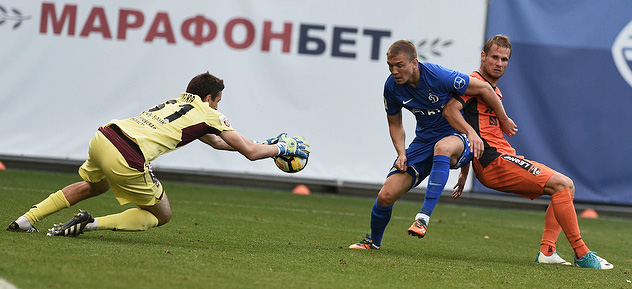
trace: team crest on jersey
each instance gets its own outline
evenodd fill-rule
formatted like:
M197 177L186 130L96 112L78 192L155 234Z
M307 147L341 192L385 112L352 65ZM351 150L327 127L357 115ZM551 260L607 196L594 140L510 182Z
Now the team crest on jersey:
M453 84L455 89L460 89L464 87L466 83L465 79L459 76L460 77L456 77Z
M428 99L432 104L433 102L433 104L438 102L439 101L439 97L431 92L432 91L428 90Z
M229 120L223 115L219 115L221 116L219 118L222 123L227 127L231 127Z

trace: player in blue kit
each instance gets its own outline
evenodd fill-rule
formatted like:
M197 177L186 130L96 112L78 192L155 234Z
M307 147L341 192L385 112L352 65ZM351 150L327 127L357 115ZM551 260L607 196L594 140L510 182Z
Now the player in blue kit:
M399 40L392 44L387 53L387 63L391 74L386 81L384 89L384 102L391 139L398 156L389 172L373 206L371 214L371 232L361 241L348 247L354 249L379 249L385 229L391 217L393 204L405 193L418 185L429 175L429 181L422 207L408 231L410 235L421 237L425 235L430 216L447 182L450 168L462 168L455 191L462 192L469 170L469 161L472 157L479 157L483 150L483 142L469 144L467 136L453 129L442 115L443 107L455 94L472 94L480 96L492 109L500 111L499 118L503 131L510 137L517 131L515 124L506 114L501 102L488 84L465 74L430 63L418 63L416 46L407 40ZM406 150L405 145L405 133L402 120L402 107L415 115L417 124L415 133L416 137Z

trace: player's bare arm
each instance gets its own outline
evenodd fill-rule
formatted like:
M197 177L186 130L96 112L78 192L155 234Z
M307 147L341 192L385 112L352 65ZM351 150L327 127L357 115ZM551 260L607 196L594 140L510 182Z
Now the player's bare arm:
M399 171L407 171L407 162L405 144L405 131L403 126L402 115L401 110L399 114L393 115L387 115L390 136L398 156L395 166Z
M459 176L457 182L453 188L454 190L452 196L455 200L456 199L462 194L468 174L469 174L470 165L469 163L461 167L461 168Z
M235 151L236 149L227 144L222 138L217 135L213 134L207 134L203 136L198 139L216 149L221 150Z
M494 91L489 84L485 82L475 78L470 77L470 81L467 89L465 93L467 95L474 95L478 96L489 106L493 109L497 116L500 122L501 128L506 135L510 137L514 135L517 131L517 127L512 119L508 117L502 104L502 103Z
M207 134L198 139L216 149L221 150L236 151L236 149L231 146L223 140L220 136L213 134ZM249 140L247 139L247 141L251 141ZM264 143L260 143L258 144L262 144Z
M466 122L462 115L460 111L463 109L463 105L458 101L452 97L446 104L443 111L443 116L453 128L467 135L470 142L470 148L475 158L480 158L483 152L484 148L483 142L471 125Z
M221 139L229 146L235 150L239 151L240 153L250 160L256 160L275 156L279 153L279 149L274 145L264 145L253 142L249 140L243 135L236 131L224 131L220 133Z

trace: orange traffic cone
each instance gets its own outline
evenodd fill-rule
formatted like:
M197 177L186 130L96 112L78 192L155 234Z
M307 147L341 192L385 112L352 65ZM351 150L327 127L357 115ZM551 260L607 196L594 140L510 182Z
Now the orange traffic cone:
M599 216L597 212L593 209L589 208L587 209L585 209L580 215L580 217L585 218L591 218L595 219L600 217Z
M6 170L6 166L0 161L0 170Z
M311 192L307 186L302 184L298 185L292 190L293 195L294 194L299 195L310 195L311 193Z

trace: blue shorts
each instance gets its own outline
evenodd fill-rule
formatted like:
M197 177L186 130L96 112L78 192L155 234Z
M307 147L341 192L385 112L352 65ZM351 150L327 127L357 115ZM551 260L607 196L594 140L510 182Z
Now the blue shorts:
M410 188L411 189L419 185L430 173L433 164L434 146L440 139L434 142L421 141L416 137L406 150L407 163L408 167L406 172L414 178ZM467 164L471 161L473 154L470 150L470 143L466 135L460 132L456 132L452 134L460 138L464 145L464 149L456 164L450 167L452 169L457 169ZM395 168L395 161L387 176L387 177L400 172L400 171Z

